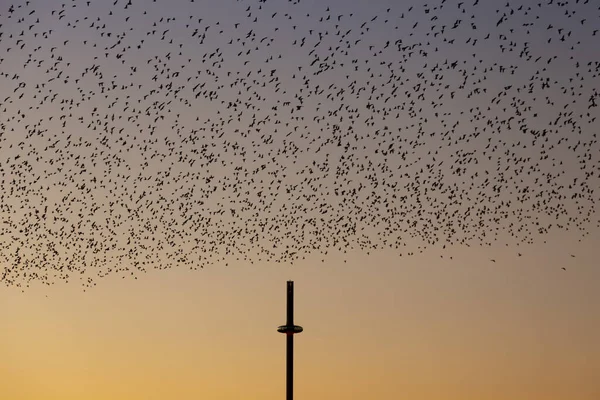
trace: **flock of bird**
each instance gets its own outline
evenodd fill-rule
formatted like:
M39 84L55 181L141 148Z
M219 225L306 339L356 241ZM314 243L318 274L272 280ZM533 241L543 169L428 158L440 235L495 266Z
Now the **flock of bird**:
M108 274L136 277L140 271L186 266L193 269L233 261L292 263L310 254L390 248L405 256L434 247L531 243L553 230L588 234L600 224L596 212L600 171L600 146L597 139L600 74L600 55L597 51L600 3L588 0L542 1L442 0L412 5L398 1L393 10L376 1L226 0L215 2L198 0L20 1L0 5L0 279L7 285L24 287L35 281L50 285L62 280L91 286Z

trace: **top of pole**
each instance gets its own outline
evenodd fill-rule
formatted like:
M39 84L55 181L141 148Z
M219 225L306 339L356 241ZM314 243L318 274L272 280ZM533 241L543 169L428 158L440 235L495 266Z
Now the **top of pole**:
M278 332L283 333L289 336L303 331L303 327L294 325L294 306L293 302L294 298L294 282L290 280L291 281L287 281L287 320L286 325L280 326L277 328Z
M294 320L293 315L294 311L294 307L293 303L294 299L294 285L293 281L287 281L287 325L289 326L293 326L294 324Z

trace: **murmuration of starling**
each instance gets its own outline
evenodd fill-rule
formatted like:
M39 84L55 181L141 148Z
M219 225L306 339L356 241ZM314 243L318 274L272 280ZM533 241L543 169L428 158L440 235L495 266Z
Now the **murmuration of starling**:
M8 286L28 287L30 283L76 282L88 287L110 274L134 278L146 270L179 267L196 269L233 261L293 263L312 254L390 249L402 256L455 246L523 245L540 241L551 231L571 231L583 237L598 227L597 205L600 169L600 147L597 141L600 61L597 45L600 16L598 1L491 2L444 0L378 9L375 2L358 1L341 8L329 2L224 0L222 10L209 1L164 0L32 2L19 0L0 4L0 280Z

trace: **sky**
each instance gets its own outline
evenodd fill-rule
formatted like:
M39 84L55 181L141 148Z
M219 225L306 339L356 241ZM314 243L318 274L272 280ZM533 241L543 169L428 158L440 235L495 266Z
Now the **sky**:
M73 399L276 399L285 396L285 338L275 330L285 322L285 288L287 280L295 281L295 322L305 330L295 337L295 398L334 398L479 399L599 399L600 273L597 267L600 219L597 213L600 147L597 141L600 63L595 48L600 8L593 2L405 1L203 1L0 1L0 287L0 398L20 400Z

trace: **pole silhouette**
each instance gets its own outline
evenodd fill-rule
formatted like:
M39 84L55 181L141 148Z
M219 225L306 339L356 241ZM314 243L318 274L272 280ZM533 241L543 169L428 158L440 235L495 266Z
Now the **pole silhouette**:
M280 326L277 328L278 332L286 334L286 400L293 400L293 335L303 331L303 327L294 325L293 317L294 309L293 305L294 293L294 285L293 281L287 281L287 320L286 325Z

